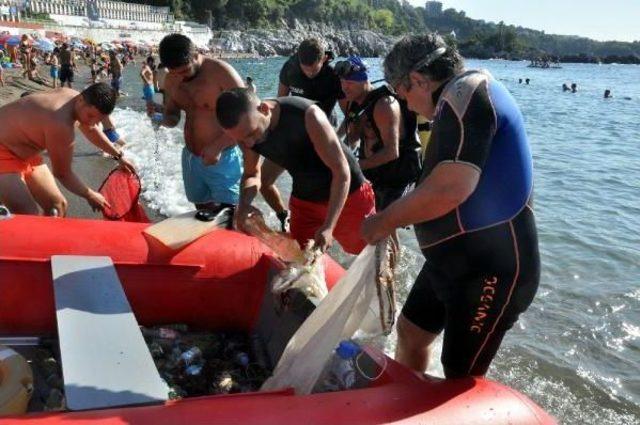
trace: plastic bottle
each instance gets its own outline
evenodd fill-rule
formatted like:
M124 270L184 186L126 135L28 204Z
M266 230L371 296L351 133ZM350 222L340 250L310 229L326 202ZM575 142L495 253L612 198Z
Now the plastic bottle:
M335 351L335 354L331 361L323 383L323 391L338 391L345 390L355 387L357 375L355 364L356 359L362 350L358 344L349 340L341 341Z

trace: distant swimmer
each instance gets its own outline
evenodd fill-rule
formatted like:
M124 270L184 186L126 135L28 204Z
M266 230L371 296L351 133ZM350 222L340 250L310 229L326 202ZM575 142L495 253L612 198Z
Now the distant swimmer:
M529 85L530 84L530 80L528 77L525 81L526 85Z
M224 61L205 57L198 53L194 44L188 37L175 33L164 37L159 46L160 59L169 71L160 87L164 92L164 105L147 103L147 112L155 123L169 127L176 127L181 119L181 111L185 111L184 139L185 145L182 151L182 170L184 186L187 199L199 209L207 209L213 212L217 212L228 206L234 206L238 204L242 171L242 155L239 148L224 133L216 117L216 100L221 92L232 88L245 86L243 80L233 67Z
M571 91L572 93L576 93L577 91L577 85L576 83L572 83L571 86Z
M292 180L292 191L289 204L291 215L290 229L292 237L304 247L309 240L314 240L317 247L325 251L335 238L346 252L357 255L366 245L358 231L365 217L375 212L375 200L371 184L365 179L355 157L347 145L341 142L324 111L311 100L298 97L282 97L262 101L246 88L237 88L221 94L217 101L216 111L219 122L227 134L243 148L244 170L242 181L242 192L237 217L238 228L242 229L250 213L259 213L252 203L260 188L260 156L267 158L290 173Z
M30 95L0 107L0 201L15 213L38 215L41 207L46 215L66 215L67 202L56 184L54 177L71 192L85 199L95 211L109 206L103 196L90 188L73 172L72 165L76 123L80 130L93 145L114 157L126 168L133 171L135 167L122 156L122 151L111 144L96 125L113 111L115 104L115 94L107 84L97 83L80 92L65 88ZM51 172L40 155L46 150L52 165Z
M606 89L604 92L604 98L607 99L611 98L613 97L611 93L611 90L610 89Z
M522 84L523 80L521 77L518 82L520 83L518 84Z
M253 78L249 76L247 76L245 82L246 87L254 93L257 93L257 89L253 81Z
M571 91L571 88L565 83L564 82L562 86L563 92L566 92Z

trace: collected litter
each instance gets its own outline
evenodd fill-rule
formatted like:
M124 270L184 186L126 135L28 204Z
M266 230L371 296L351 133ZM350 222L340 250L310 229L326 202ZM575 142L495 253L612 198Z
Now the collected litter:
M254 360L249 336L244 334L219 332L190 332L187 326L181 325L168 325L150 328L141 327L142 333L162 379L168 384L170 399L179 399L185 397L249 392L257 391L271 373L262 361Z
M379 242L377 246L367 246L355 260L345 274L302 325L289 341L271 377L262 386L261 390L273 390L290 387L294 388L297 394L308 394L312 392L331 359L337 356L349 363L351 367L358 368L357 357L360 351L351 347L335 351L339 343L353 337L373 337L379 335L388 335L392 329L395 318L394 263L391 243L389 239ZM344 366L337 365L335 369L339 369Z

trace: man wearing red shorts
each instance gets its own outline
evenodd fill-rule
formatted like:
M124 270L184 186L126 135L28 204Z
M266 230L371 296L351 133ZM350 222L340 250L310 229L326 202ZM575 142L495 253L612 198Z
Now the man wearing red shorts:
M255 94L244 88L236 88L222 93L218 98L216 108L218 121L228 135L244 148L244 171L241 186L240 204L237 212L238 224L241 228L248 214L257 210L250 205L260 188L260 155L289 171L293 184L290 202L292 236L303 246L311 239L315 240L316 245L324 250L332 243L334 237L348 253L357 254L367 245L357 230L366 216L375 212L374 194L370 185L365 179L354 156L339 139L324 112L310 100L299 97L283 97L272 100L260 101Z
M0 201L14 213L38 215L41 207L46 215L66 215L67 202L57 186L54 176L71 192L86 199L94 209L101 209L107 205L105 198L87 186L71 169L76 125L92 144L118 159L122 165L133 171L133 166L123 158L120 150L112 146L95 124L110 114L115 105L115 97L111 89L103 82L90 86L80 93L71 89L63 88L44 93L30 95L8 104L0 108ZM40 154L47 150L52 166L52 171L44 164Z

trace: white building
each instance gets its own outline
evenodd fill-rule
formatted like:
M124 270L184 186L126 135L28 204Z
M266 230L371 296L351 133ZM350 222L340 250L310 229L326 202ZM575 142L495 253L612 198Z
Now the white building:
M105 41L119 38L121 33L127 32L132 38L158 42L165 34L173 32L180 32L191 38L198 47L207 47L212 37L212 32L209 27L188 21L175 21L174 16L168 7L162 7L109 0L32 0L24 3L32 14L47 14L56 24L45 24L45 29L63 32L69 35L92 38L101 41ZM0 0L1 3L9 0Z

